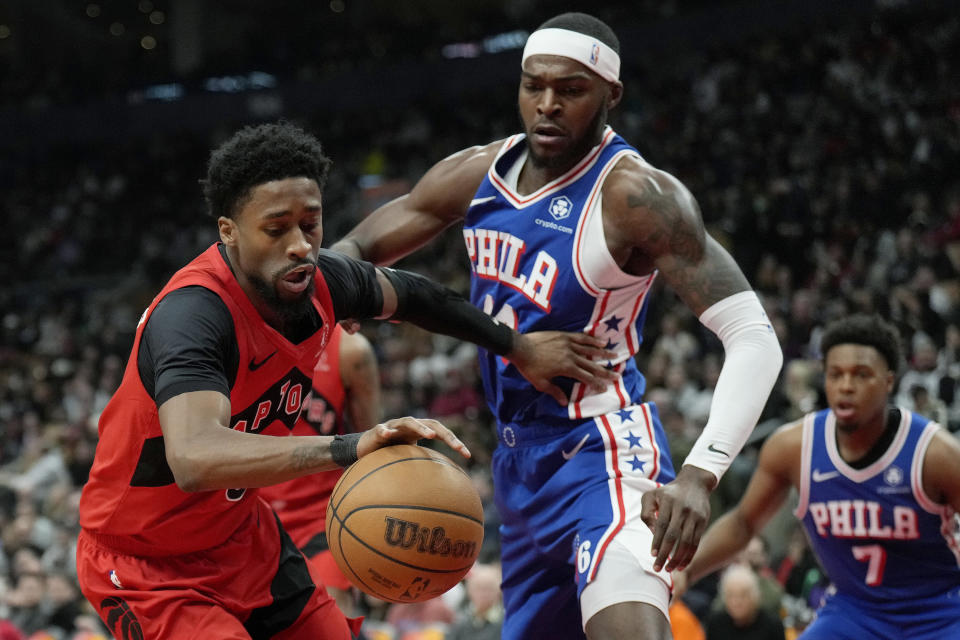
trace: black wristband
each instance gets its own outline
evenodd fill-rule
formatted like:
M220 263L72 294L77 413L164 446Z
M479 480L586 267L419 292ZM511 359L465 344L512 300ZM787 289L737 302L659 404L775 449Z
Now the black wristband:
M352 433L344 435L335 435L330 444L330 452L332 460L338 465L346 468L358 460L357 450L358 442L363 433Z

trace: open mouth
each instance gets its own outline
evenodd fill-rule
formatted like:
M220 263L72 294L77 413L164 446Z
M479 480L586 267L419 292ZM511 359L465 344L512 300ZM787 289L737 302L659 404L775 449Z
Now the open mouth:
M848 419L856 415L856 406L850 403L842 402L835 405L834 412L837 417L842 420Z
M288 271L281 279L280 284L282 288L292 293L299 293L305 290L308 286L315 267L304 265Z

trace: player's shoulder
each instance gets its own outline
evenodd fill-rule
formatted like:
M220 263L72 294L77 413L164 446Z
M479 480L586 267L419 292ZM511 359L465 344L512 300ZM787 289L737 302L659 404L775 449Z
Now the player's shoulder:
M691 215L689 222L699 222L699 210L689 189L675 176L650 164L638 155L629 154L620 158L610 172L603 184L603 196L605 202L612 202L617 208L633 212L673 212Z
M934 467L939 468L951 468L960 469L960 440L954 435L937 425L932 434L924 456L924 468Z
M434 165L420 180L410 193L419 208L444 212L455 211L461 213L465 211L470 199L480 185L494 160L503 141L499 141L484 145L465 148L445 158Z
M481 176L486 173L496 157L505 140L498 140L484 145L476 145L462 149L446 157L434 166L434 170L440 170L466 174L475 173Z
M761 450L761 457L775 461L779 464L785 461L799 460L803 441L803 420L797 420L780 425L765 441Z

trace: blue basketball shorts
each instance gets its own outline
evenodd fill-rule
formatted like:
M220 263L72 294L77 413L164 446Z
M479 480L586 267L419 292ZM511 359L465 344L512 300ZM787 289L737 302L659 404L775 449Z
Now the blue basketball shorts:
M646 402L583 421L552 425L498 425L499 445L493 455L495 500L502 519L501 546L505 616L502 637L506 640L538 638L584 638L578 597L594 578L605 553L614 539L636 555L638 569L653 574L650 531L640 519L642 494L675 478L666 438L654 405ZM662 571L657 574L669 591L670 575Z
M868 603L839 593L831 595L817 612L817 617L800 635L800 640L861 640L868 638L875 640L944 640L948 638L960 638L960 595L957 590L942 597L920 600L908 599L894 607Z

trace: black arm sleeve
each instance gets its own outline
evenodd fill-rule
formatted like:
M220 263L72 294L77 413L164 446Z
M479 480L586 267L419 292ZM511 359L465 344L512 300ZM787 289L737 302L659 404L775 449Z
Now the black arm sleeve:
M236 377L239 355L232 316L223 301L214 292L199 286L190 286L170 292L158 304L150 316L142 334L138 358L138 370L145 389L158 406L174 396L191 391L208 390L219 391L228 396Z
M408 321L431 332L447 335L476 344L498 355L508 354L513 348L514 331L483 312L454 291L415 273L387 268L381 268L381 272L387 276L397 293L398 307L391 319Z
M376 268L370 263L354 259L340 253L321 249L317 259L317 264L327 283L332 299L336 320L352 319L359 320L375 318L383 312L383 294L376 275Z

